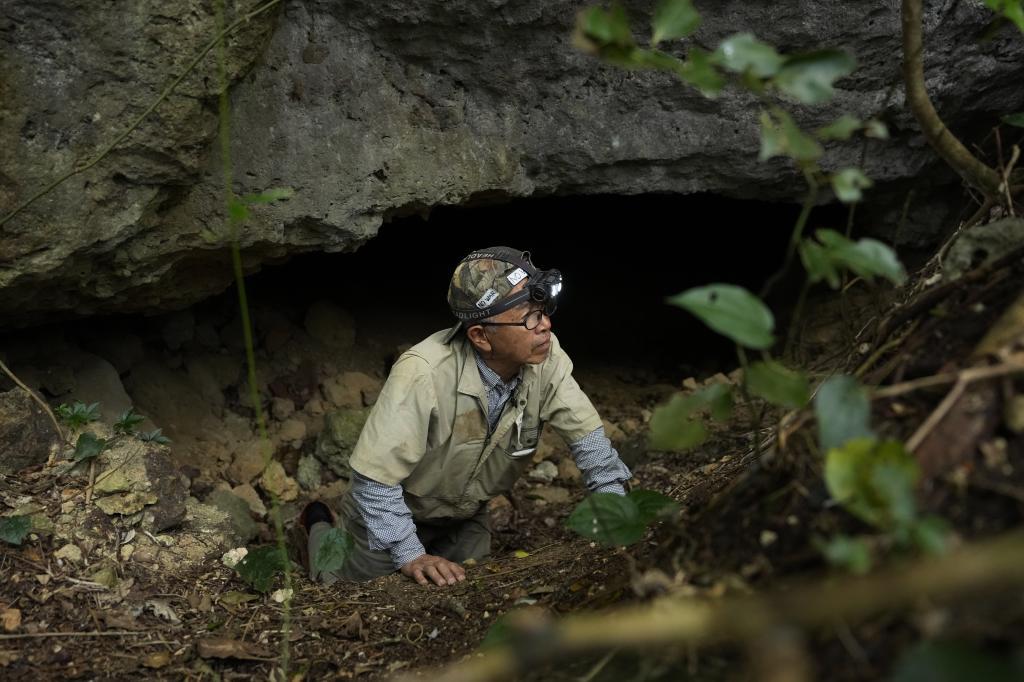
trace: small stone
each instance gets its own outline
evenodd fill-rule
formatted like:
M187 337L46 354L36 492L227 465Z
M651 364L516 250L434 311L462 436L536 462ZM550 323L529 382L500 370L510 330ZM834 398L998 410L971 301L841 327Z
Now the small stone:
M107 496L95 500L96 506L109 515L119 514L124 515L130 515L139 512L147 505L158 503L159 499L156 494L140 492L131 492Z
M582 474L575 462L570 458L564 458L558 462L557 468L558 472L557 479L571 483L576 483L582 479Z
M345 372L323 382L323 392L328 401L337 407L348 408L360 408L372 403L367 403L364 397L364 392L375 400L381 388L381 381L361 372Z
M511 527L513 517L515 510L508 498L503 495L499 495L491 499L488 505L492 528L497 531L502 531L507 530Z
M299 484L306 490L313 490L322 486L322 467L319 461L313 455L308 455L300 458L297 467L296 478Z
M761 530L759 540L762 547L767 547L775 543L778 539L778 534L771 530Z
M687 377L682 383L682 388L692 391L696 391L699 387L697 380L693 377Z
M67 544L54 553L55 558L64 560L73 563L79 563L82 561L83 557L81 549L73 544Z
M301 441L306 438L307 430L305 423L299 419L291 418L283 422L280 427L278 433L278 437L281 442L292 442Z
M322 401L317 398L312 398L305 404L304 411L308 414L315 417L319 417L325 415L325 409Z
M121 561L126 562L130 560L135 550L135 546L132 544L125 544L120 547L119 552L120 557Z
M558 475L558 467L553 463L547 460L542 462L529 472L528 476L530 479L546 483L551 483Z
M278 603L284 603L285 601L290 600L293 595L293 590L288 588L284 588L274 591L271 595L272 600Z
M8 608L0 612L0 619L3 623L4 630L9 633L14 632L20 628L21 624L21 610L14 608Z
M1007 402L1005 410L1005 419L1007 427L1016 434L1024 433L1024 395L1015 395Z
M270 462L260 479L260 486L267 492L277 496L280 500L285 502L295 500L298 496L299 490L299 486L297 482L286 474L281 463L275 460Z
M249 484L241 484L231 489L231 492L236 496L244 500L248 505L251 512L258 517L262 518L266 515L267 510L258 492Z
M271 411L275 419L279 421L284 421L293 415L295 411L295 406L293 401L287 398L276 397L271 400Z
M91 581L104 586L112 590L118 583L118 578L116 572L112 566L105 566L90 576Z
M221 556L221 563L228 568L235 568L240 561L247 555L248 551L246 547L240 547L228 551Z
M238 484L248 483L261 474L268 458L266 450L270 445L257 438L240 444L235 451L233 460L227 471L228 477L234 482Z
M549 504L565 504L569 502L571 498L570 492L567 489L553 486L540 486L527 491L526 496L530 498L542 500Z

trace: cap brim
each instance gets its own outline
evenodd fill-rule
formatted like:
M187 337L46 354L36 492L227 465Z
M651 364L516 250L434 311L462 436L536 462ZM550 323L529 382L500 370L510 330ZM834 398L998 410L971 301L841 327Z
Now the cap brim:
M448 344L456 337L463 326L463 322L459 321L449 330L443 339L443 343Z

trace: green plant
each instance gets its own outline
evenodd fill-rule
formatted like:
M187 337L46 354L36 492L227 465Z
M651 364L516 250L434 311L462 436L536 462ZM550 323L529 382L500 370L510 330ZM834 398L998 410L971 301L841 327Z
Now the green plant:
M64 403L60 404L57 408L56 412L58 417L72 430L76 430L100 419L99 403L86 404L79 401L75 401L70 406Z
M97 457L110 446L110 442L106 439L97 438L93 433L82 433L78 437L72 459L76 462L88 461Z
M130 435L135 434L137 426L143 422L145 418L134 411L134 408L129 408L123 412L115 423L113 427L115 434Z
M260 592L266 592L270 590L275 576L285 571L288 564L288 559L284 548L276 544L257 548L248 552L244 558L236 564L235 569L239 576L254 589Z
M162 434L162 429L158 428L149 432L142 432L137 435L139 439L144 442L150 442L165 445L172 443L170 439Z
M325 535L315 554L311 559L312 568L318 572L331 572L341 568L354 549L354 539L351 534L339 528L332 528Z
M577 506L566 522L567 527L584 537L594 540L605 546L620 546L633 544L641 539L647 527L658 518L663 518L678 509L678 505L668 497L651 490L634 490L624 496L612 493L595 493L590 495Z
M13 545L20 545L31 530L32 526L31 518L27 516L12 516L0 518L0 540Z

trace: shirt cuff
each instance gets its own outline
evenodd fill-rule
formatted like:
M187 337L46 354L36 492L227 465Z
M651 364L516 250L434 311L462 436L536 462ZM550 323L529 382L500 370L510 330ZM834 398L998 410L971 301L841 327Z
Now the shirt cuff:
M595 488L590 492L597 493L613 493L622 496L626 495L625 489L622 483L618 481L611 481Z
M409 536L390 547L390 551L395 569L399 569L406 564L425 554L425 549L414 531Z

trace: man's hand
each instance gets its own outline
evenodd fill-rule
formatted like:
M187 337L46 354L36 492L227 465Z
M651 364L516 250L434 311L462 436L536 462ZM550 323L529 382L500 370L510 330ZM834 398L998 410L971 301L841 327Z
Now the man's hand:
M421 585L428 585L431 581L439 586L453 585L465 580L465 571L462 566L441 557L428 554L424 554L401 566L400 570L403 575L413 579Z

